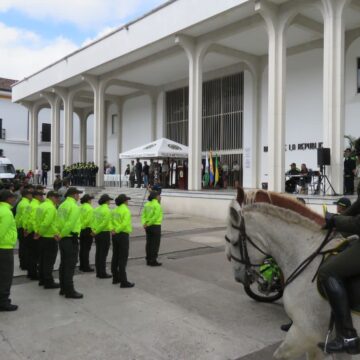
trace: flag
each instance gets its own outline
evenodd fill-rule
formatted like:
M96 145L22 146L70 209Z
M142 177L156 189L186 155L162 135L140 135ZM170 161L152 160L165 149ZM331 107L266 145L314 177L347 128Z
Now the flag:
M215 187L218 184L219 180L219 176L218 161L218 157L216 153L215 164Z
M212 151L210 151L210 186L213 185L214 181L214 171L213 162L212 155Z
M203 179L204 187L208 187L209 185L209 163L208 152L206 152L206 158L205 167L205 171Z

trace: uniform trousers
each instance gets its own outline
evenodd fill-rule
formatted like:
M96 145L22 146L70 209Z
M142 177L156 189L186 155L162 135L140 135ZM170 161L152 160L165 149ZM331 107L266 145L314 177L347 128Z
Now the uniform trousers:
M22 228L18 228L18 233L19 247L18 252L20 267L22 270L26 270L27 269L28 257L28 253L27 249L26 244L24 233L24 229Z
M14 270L14 253L13 249L0 249L0 306L5 306L11 303L10 297L10 290L12 283L13 276Z
M161 225L153 225L146 227L146 259L148 263L152 263L156 261L157 259L160 246L161 234Z
M53 274L52 274L54 266L58 252L58 242L53 238L40 237L39 242L40 251L39 262L39 275L40 281L42 281L45 286L54 284Z
M93 241L93 238L91 234L91 228L86 228L81 230L80 237L80 250L79 255L80 267L79 265L80 270L86 270L90 268L89 255Z
M110 246L110 231L103 231L105 232L101 232L95 236L96 251L95 258L96 271L96 275L101 277L102 276L106 274L106 261Z
M122 283L127 283L127 278L126 269L129 253L129 234L122 232L116 234L112 236L113 252L111 265L111 269L114 280L118 280Z
M61 239L59 243L61 260L59 270L59 274L60 286L61 290L63 290L65 294L70 293L74 290L73 278L78 257L78 248L79 248L77 235L70 237L65 237Z
M25 241L28 248L28 262L27 267L28 273L28 277L34 280L38 279L39 251L39 239L34 239L34 234L33 232L29 234L28 235Z

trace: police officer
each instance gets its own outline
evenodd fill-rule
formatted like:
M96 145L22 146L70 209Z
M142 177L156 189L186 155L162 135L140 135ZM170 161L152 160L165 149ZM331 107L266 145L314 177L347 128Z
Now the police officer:
M16 198L14 194L8 190L1 190L0 193L0 311L13 311L17 310L18 306L11 303L10 294L10 288L11 288L14 270L14 249L17 239L17 234L16 223L11 209L15 202Z
M27 270L28 260L28 251L25 240L24 231L24 214L32 199L32 192L28 189L24 189L21 194L22 198L18 204L16 210L16 214L15 219L17 227L19 243L19 254L20 268L23 270Z
M161 235L161 225L163 217L163 213L162 208L160 204L160 194L155 191L151 191L147 202L144 207L141 220L144 228L146 232L146 258L148 266L159 266L163 265L159 262L157 260L160 245Z
M43 201L44 193L40 190L35 190L33 193L33 197L28 207L26 208L24 224L24 234L26 237L26 241L28 249L28 262L27 266L28 276L31 280L39 280L38 268L39 260L39 237L34 237L35 233L37 219L36 217L37 209Z
M110 241L112 229L112 216L111 211L109 207L110 201L113 200L108 194L103 194L100 198L98 202L100 206L94 210L94 218L92 226L92 232L95 236L96 251L95 258L96 272L96 276L101 279L111 278L112 276L106 273L106 261L110 246Z
M81 204L80 209L81 229L80 238L80 252L79 256L80 264L79 269L84 272L92 272L95 270L90 267L89 259L89 255L93 241L93 239L91 227L93 219L93 208L91 203L94 197L86 193L80 200Z
M326 295L332 310L335 322L336 336L334 340L318 344L320 348L328 353L340 353L345 352L351 354L360 354L360 339L353 325L348 295L346 288L346 281L350 278L360 275L360 240L354 240L349 247L337 255L332 257L323 264L320 268L318 276L319 281ZM356 216L333 215L332 217L326 219L326 228L331 229L335 227L337 232L344 232L352 234L360 235L360 215Z
M74 287L73 278L78 256L78 237L81 230L80 213L80 209L77 203L79 195L83 192L74 187L70 187L65 195L66 197L65 201L58 207L58 224L60 231L60 239L59 243L61 260L59 269L60 289L60 295L64 295L68 298L78 299L83 298L83 294L76 291Z
M58 251L59 230L57 220L57 207L60 197L58 193L54 191L49 191L47 195L47 199L41 203L36 212L36 225L35 227L36 233L34 237L39 239L39 278L40 280L39 285L44 287L46 289L56 289L60 287L59 283L55 282L52 274Z
M128 202L131 198L126 196L125 194L120 194L115 200L117 207L112 211L113 227L113 235L112 239L113 247L113 253L111 267L113 278L113 284L117 284L120 283L120 288L132 288L135 284L128 281L126 272L126 268L129 252L129 236L132 231L131 213L128 207Z

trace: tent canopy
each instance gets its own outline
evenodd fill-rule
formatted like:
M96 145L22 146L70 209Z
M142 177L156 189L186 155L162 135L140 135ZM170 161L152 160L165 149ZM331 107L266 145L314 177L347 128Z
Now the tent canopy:
M122 153L119 156L120 159L132 159L139 158L143 159L158 158L174 158L183 159L188 157L188 147L179 143L173 141L165 138L162 138L155 141Z

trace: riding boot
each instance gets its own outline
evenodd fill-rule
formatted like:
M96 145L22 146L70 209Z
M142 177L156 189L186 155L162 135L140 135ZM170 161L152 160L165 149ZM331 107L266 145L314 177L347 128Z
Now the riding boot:
M342 280L334 277L328 277L321 283L332 309L335 322L336 334L336 338L326 343L319 343L318 346L326 353L337 353L360 354L360 340L355 329L354 330L352 319L347 292Z

